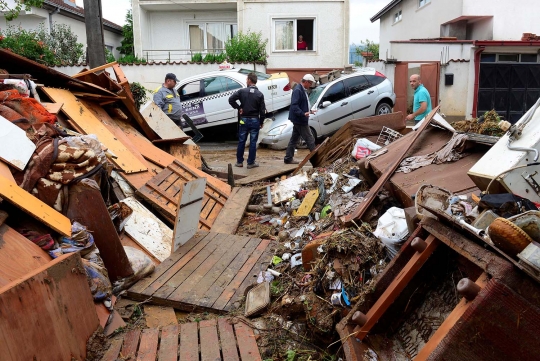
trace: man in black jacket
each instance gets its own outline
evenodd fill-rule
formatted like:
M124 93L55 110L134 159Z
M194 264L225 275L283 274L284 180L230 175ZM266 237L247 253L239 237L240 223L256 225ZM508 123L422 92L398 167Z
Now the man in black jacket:
M249 153L247 163L247 169L259 167L259 164L255 162L256 154L257 142L260 129L264 120L266 111L264 99L264 95L260 92L256 86L257 80L257 76L253 73L249 73L247 77L247 87L240 90L230 96L229 103L233 108L237 109L240 115L239 137L239 141L237 149L237 160L236 167L243 167L245 145L249 132L250 138Z
M289 113L289 120L294 124L292 135L287 148L284 163L289 164L299 164L299 162L293 158L296 146L300 138L304 139L310 151L315 150L315 140L308 124L309 115L315 113L315 111L310 110L309 98L306 90L310 88L315 82L314 77L310 74L306 74L298 85L294 89L292 95Z

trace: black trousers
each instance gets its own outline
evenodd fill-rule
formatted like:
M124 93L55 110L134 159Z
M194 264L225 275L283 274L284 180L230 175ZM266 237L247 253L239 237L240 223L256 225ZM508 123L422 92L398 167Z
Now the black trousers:
M289 162L293 160L294 154L295 149L300 137L305 141L310 151L313 151L315 148L315 140L311 131L308 125L300 125L294 124L292 135L287 148L286 153L284 160L285 162Z

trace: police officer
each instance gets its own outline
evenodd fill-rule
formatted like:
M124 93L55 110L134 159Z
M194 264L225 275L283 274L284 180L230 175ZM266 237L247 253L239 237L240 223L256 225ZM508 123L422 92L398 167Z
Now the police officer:
M174 123L181 127L181 109L180 98L178 92L174 89L178 80L173 73L166 74L165 81L160 88L156 89L153 96L153 100Z
M233 108L237 109L240 115L239 137L239 141L237 149L237 160L236 167L243 167L245 145L249 132L250 138L249 153L247 163L247 169L259 167L259 164L255 162L257 143L259 131L265 118L266 108L265 109L264 95L260 92L256 86L257 80L257 75L252 72L247 75L247 87L240 90L230 96L229 103Z

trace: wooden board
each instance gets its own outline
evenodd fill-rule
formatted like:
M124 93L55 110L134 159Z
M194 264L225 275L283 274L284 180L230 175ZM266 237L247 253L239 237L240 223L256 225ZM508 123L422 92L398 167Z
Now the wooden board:
M151 276L138 282L128 290L128 297L135 300L146 300L151 298L150 303L169 306L179 309L188 311L201 310L211 310L219 312L226 312L233 308L234 301L242 297L245 289L254 282L254 276L258 274L261 263L269 263L272 255L269 249L270 241L253 238L222 234L204 232L198 233L189 241L172 254L170 258L159 265Z
M143 249L161 262L171 255L171 244L173 236L173 231L149 210L133 197L129 197L121 201L134 211L125 225L125 231L130 237L134 241Z
M41 103L48 112L52 114L56 114L59 113L63 105L63 103Z
M142 187L136 192L148 201L173 224L176 217L178 204L179 193L183 184L194 179L201 178L200 174L194 171L193 168L186 166L176 160ZM224 191L222 187L216 187L212 177L203 173L202 177L206 178L207 182L202 204L199 220L199 229L209 230L226 202L230 193L230 187L227 185L229 189Z
M244 323L240 322L232 325L227 318L216 318L198 322L194 322L163 327L161 331L156 328L150 328L142 330L134 330L119 336L112 341L102 360L109 361L120 359L125 360L156 360L156 354L158 361L212 361L220 360L229 361L261 361L262 359L256 343L253 330ZM119 350L123 342L123 349Z
M200 147L190 140L189 140L182 144L173 143L169 144L169 153L184 164L187 164L200 170L202 166L202 160L201 156Z
M232 192L220 213L211 228L212 232L231 234L235 234L239 226L246 208L249 203L253 190L253 188L247 187L242 187L238 188L233 188Z
M198 178L180 185L179 198L179 203L177 209L177 213L174 225L174 229L171 247L174 252L182 245L194 236L198 229L199 223L199 214L201 213L202 205L206 183L206 178Z
M2 360L37 360L50 361L78 359L83 361L86 357L86 341L100 326L79 253L71 253L60 257L7 285L0 289L0 338L2 342Z
M304 198L299 208L294 212L293 213L294 216L308 216L312 209L319 196L319 192L318 189L314 189L316 190L309 191Z
M156 258L150 253L133 240L130 236L124 232L119 236L122 246L127 246L132 247L139 250L147 255L152 261L156 266L162 262Z
M144 307L144 311L146 322L147 327L152 328L160 328L164 326L174 325L178 324L175 312L173 308L169 307L158 306L146 304Z
M21 171L23 171L28 163L36 148L35 144L27 137L26 132L8 120L1 116L0 117L0 159Z
M0 176L1 176L15 183L15 180L11 171L8 165L5 163L1 161L0 162Z
M264 181L268 180L273 182L275 177L279 177L285 174L288 174L292 172L297 168L297 164L283 164L282 166L276 167L264 168L266 169L255 168L258 170L254 174L250 175L238 180L235 180L235 185L238 186L247 185L252 183Z
M14 182L0 175L0 196L4 199L15 205L38 220L45 224L62 235L69 237L71 236L71 223L68 218L21 188Z
M138 160L101 122L91 111L68 90L51 88L43 88L44 92L55 102L60 103L64 103L62 110L69 118L73 122L84 131L85 134L94 134L98 137L99 141L107 147L117 157L114 161L117 166L127 173L133 173L146 171L147 167Z
M330 138L327 138L312 151L299 163L297 167L293 172L292 174L293 176L297 174L318 151L321 147L322 147L328 142Z
M153 101L149 101L149 102L141 107L140 111L142 115L148 124L157 134L161 139L166 140L174 139L179 138L189 138L181 129L181 128L172 121Z

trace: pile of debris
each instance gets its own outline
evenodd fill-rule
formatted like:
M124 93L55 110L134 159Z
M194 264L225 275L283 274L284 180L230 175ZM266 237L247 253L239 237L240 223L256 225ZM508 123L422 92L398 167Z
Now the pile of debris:
M468 120L458 121L451 124L458 132L469 133L474 133L478 134L491 136L500 137L505 133L499 126L500 121L502 120L495 110L491 110L478 118Z

